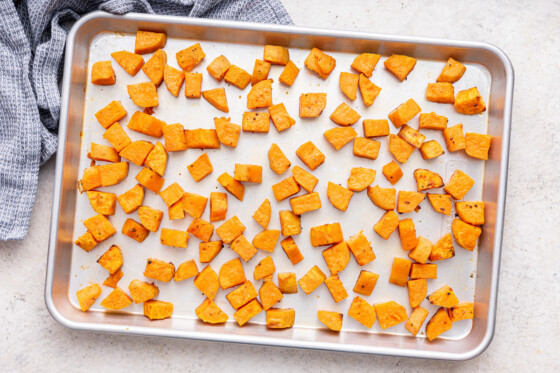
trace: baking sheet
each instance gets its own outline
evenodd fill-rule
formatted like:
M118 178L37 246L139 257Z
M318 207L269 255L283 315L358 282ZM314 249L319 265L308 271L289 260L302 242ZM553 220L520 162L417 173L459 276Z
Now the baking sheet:
M279 134L272 124L268 134L242 133L236 150L223 146L218 150L207 150L215 171L199 183L195 183L185 168L204 151L194 149L170 154L164 188L177 181L184 190L209 196L210 191L224 191L215 179L223 172L233 173L235 163L260 164L263 168L263 185L246 184L245 200L241 202L228 194L228 218L236 214L247 228L244 234L250 241L262 228L250 217L266 197L272 202L272 216L269 228L280 229L278 210L290 210L289 200L276 203L270 186L292 175L290 170L279 176L268 168L267 153L270 143L277 143L293 164L307 169L294 153L298 146L311 139L326 156L326 162L312 173L320 180L315 190L320 194L323 206L320 210L302 215L302 233L294 238L306 259L293 267L279 244L272 255L277 269L273 279L277 284L277 273L294 271L299 279L316 263L328 276L329 272L321 254L323 248L313 248L309 242L309 227L340 221L346 238L362 230L371 242L377 259L360 268L353 258L340 276L350 296L336 305L323 284L307 297L300 289L298 294L287 294L275 307L296 309L295 334L298 328L324 328L315 315L320 308L345 313L343 331L410 335L402 324L383 331L377 323L369 330L345 314L356 294L351 292L360 270L365 269L381 275L371 296L365 298L370 304L393 300L405 306L409 315L408 290L388 283L393 257L406 257L396 232L386 242L371 229L384 212L371 203L365 190L354 195L345 214L331 206L326 194L328 180L345 186L351 168L357 166L373 168L378 172L373 185L392 186L381 173L382 166L391 161L387 138L377 138L382 142L378 160L369 160L353 156L351 142L337 152L324 138L323 132L336 126L328 117L340 103L346 102L363 116L353 127L363 137L362 119L386 119L389 112L409 98L414 98L424 112L434 111L449 118L449 126L462 122L465 132L487 133L488 111L474 117L457 114L452 105L427 102L424 97L427 83L436 81L444 62L420 59L406 81L401 83L383 68L384 55L370 79L383 89L372 107L366 108L359 98L352 103L339 91L338 78L341 71L348 71L355 54L325 51L337 59L337 67L327 80L323 80L302 66L309 50L290 48L290 57L301 71L293 86L288 88L277 82L283 67L273 66L268 77L273 79L273 103L283 102L297 125ZM118 285L125 289L134 278L153 281L142 276L148 256L179 264L194 258L200 270L205 267L198 262L198 238L190 236L187 250L163 246L159 242L159 232L153 233L141 244L121 234L120 229L128 216L138 221L137 213L125 215L119 205L110 220L119 233L87 253L73 245L68 293L69 301L78 308L75 291L91 283L102 283L108 273L95 261L112 243L120 246L124 255L123 276ZM225 86L230 111L227 115L214 108L203 99L186 99L182 89L178 99L171 95L163 83L158 90L160 104L153 115L169 123L181 123L187 128L214 128L214 116L229 116L233 123L240 124L250 86L243 91L211 78L204 68L221 53L234 63L251 73L256 58L262 59L263 45L200 42L207 58L192 71L203 73L203 90ZM86 156L91 142L109 145L102 137L104 131L93 114L113 100L120 100L130 114L121 121L124 128L136 107L128 97L125 85L149 80L142 71L132 78L113 61L118 84L103 87L87 84L79 175L91 162ZM398 190L417 190L412 173L417 167L439 172L446 182L455 168L461 169L477 181L464 200L481 200L484 162L468 158L463 152L449 153L430 161L424 161L416 150L406 164L402 165L404 176L394 187ZM438 280L428 280L428 294L446 284L452 287L461 301L474 301L477 254L456 246L456 257L438 263ZM194 309L205 299L190 281L157 283L161 291L157 299L174 302L174 318L196 319ZM434 212L426 199L418 213L403 214L401 218L413 217L417 233L435 242L450 229L452 218ZM109 54L118 50L134 50L134 35L115 33L101 33L92 40L89 51L88 72L93 62L112 59ZM467 64L467 72L455 85L455 92L476 86L488 104L491 75L481 64ZM310 92L327 92L327 106L319 118L301 120L298 116L299 94ZM74 238L86 231L81 222L95 214L85 194L78 196L74 221ZM170 38L165 48L170 66L178 68L174 53L199 41ZM457 322L442 338L461 340L471 331L472 320ZM135 176L141 168L130 163L129 177L122 183L102 190L121 194L136 184ZM210 265L217 272L223 263L238 256L227 245ZM186 230L193 218L169 221L166 213L160 227ZM246 277L258 288L260 283L252 280L253 266L270 253L260 252L248 263L244 263ZM166 206L158 195L146 190L144 204L165 211ZM225 298L229 290L219 291L215 301L230 317L234 311ZM423 130L428 140L435 139L444 147L442 132ZM155 142L154 138L127 130L131 139ZM142 314L142 305L133 305L118 312ZM265 324L265 315L263 311L249 322ZM107 312L97 301L90 312ZM430 317L437 308L425 301L421 305L430 311ZM418 128L418 115L408 125ZM237 325L231 316L226 330ZM113 289L104 287L101 300ZM208 206L201 219L209 220ZM392 134L399 132L390 124Z

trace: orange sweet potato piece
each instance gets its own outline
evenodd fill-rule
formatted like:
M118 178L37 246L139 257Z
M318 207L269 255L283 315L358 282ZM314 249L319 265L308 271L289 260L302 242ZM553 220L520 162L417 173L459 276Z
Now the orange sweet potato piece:
M427 196L434 210L439 213L446 215L450 215L452 206L451 201L451 196L448 194L429 194L428 192Z
M88 231L86 231L82 236L78 237L74 243L85 251L88 252L92 250L97 244L97 242L94 237L92 233Z
M317 314L319 320L331 330L334 331L339 331L342 329L343 315L342 313L335 312L323 310L319 310Z
M142 185L138 184L126 192L118 196L117 200L125 213L129 214L135 211L141 206L144 198L144 190Z
M416 247L412 249L409 253L409 257L414 260L420 263L424 264L429 258L429 256L433 248L433 243L425 237L419 236L417 240L417 244Z
M331 295L336 303L343 300L349 296L345 289L342 282L337 275L332 275L324 280L325 284Z
M223 241L211 241L209 242L203 242L199 243L199 257L200 263L210 263L221 251L223 247Z
M220 55L213 60L206 68L209 74L218 81L221 81L224 77L231 65L230 61L223 55Z
M239 326L242 326L248 322L252 318L261 312L263 309L260 303L255 299L247 304L236 311L233 315Z
M376 285L379 275L365 270L361 270L355 285L353 289L354 292L367 296L371 295Z
M257 299L258 294L252 283L250 281L246 281L246 282L236 289L226 295L227 300L228 300L233 308L237 310L254 299Z
M128 162L119 162L115 163L98 166L101 183L103 187L115 185L119 183L127 177L128 173L129 166Z
M315 265L302 277L298 281L300 288L308 295L311 293L325 281L326 275Z
M421 279L437 279L437 264L431 264L413 263L411 267L410 273L410 277L416 279L420 278Z
M137 222L132 219L128 218L123 225L122 229L122 233L127 236L139 242L143 242L148 236L150 231Z
M163 78L166 86L169 92L176 97L178 97L181 87L185 79L185 75L184 72L173 67L165 64Z
M443 190L457 200L462 200L475 183L473 179L468 176L467 174L460 170L455 170L450 179L446 184Z
M185 91L184 89L186 99L187 98L200 98L202 93L201 90L202 81L203 77L201 73L194 73L184 72ZM224 100L225 102L225 107L227 107L227 101L225 98L225 90L223 93L223 100L220 105L224 106ZM208 102L215 106L211 101L207 99ZM219 95L213 96L215 97Z
M332 57L324 53L317 48L313 48L310 53L307 57L305 61L305 65L308 69L317 73L322 79L326 79L334 69L336 65L336 60Z
M443 134L445 141L447 149L451 152L455 152L456 151L465 149L465 138L463 134L463 124L458 124L452 127L448 127L443 130Z
M161 143L157 142L148 155L143 164L148 167L157 174L161 176L165 173L168 157L167 151Z
M271 215L271 205L269 200L265 199L261 204L259 207L252 216L255 221L265 229L267 229L270 221Z
M151 142L140 140L139 141L135 141L126 146L119 154L123 158L139 166L143 165L149 153L150 153L154 146Z
M455 306L448 309L448 314L451 321L454 322L467 319L473 319L474 315L474 304L470 302L464 302L458 304Z
M389 182L394 185L395 184L402 178L403 174L402 170L398 164L393 161L390 162L383 166L382 171L384 175Z
M268 111L272 120L272 121L278 132L281 132L289 128L295 124L295 120L289 115L283 103L273 105L268 107Z
M410 280L406 283L408 290L410 306L413 308L418 307L421 303L426 297L427 293L427 280L424 278L418 279Z
M87 194L90 204L94 210L96 212L103 215L114 215L115 211L116 202L117 196L113 193L102 192L96 191L88 191Z
M109 126L109 128L104 132L103 138L107 140L117 152L119 152L132 142L130 138L123 129L121 125L117 122Z
M401 128L398 134L399 137L404 140L408 143L416 148L420 148L424 141L426 137L406 124L404 124Z
M348 264L350 260L350 251L345 241L343 241L326 249L322 253L323 257L332 275L336 275L344 270Z
M313 192L314 189L318 182L318 179L310 173L298 166L294 166L292 170L293 177L299 185L309 193Z
M244 182L257 183L262 183L262 166L254 165L239 164L235 164L234 179L238 181Z
M159 320L169 318L173 315L173 304L170 302L166 302L158 300L149 300L143 303L143 307L144 315L151 320Z
M368 328L372 327L376 320L375 310L374 306L371 305L362 298L356 295L348 311L348 315Z
M375 179L376 175L376 171L372 169L360 167L355 167L351 169L350 176L347 181L349 190L359 192L364 190L371 184L372 184Z
M165 147L166 151L170 152L177 151L182 151L187 149L187 140L185 134L184 126L178 122L174 124L164 125L162 129L165 142Z
M415 149L415 147L409 144L396 135L390 133L389 138L389 150L396 160L401 163L406 163L412 153Z
M241 234L231 242L230 246L232 250L238 254L246 263L259 251L243 236L245 235Z
M172 263L168 263L158 259L154 258L148 258L144 272L144 276L152 279L165 282L169 282L174 277L175 271L175 267Z
M296 274L294 273L279 273L278 276L278 287L280 291L284 294L295 294L298 292L297 287L297 283Z
M412 262L407 259L395 257L393 263L389 281L391 283L402 287L406 286L410 269Z
M270 113L244 112L242 120L242 128L244 132L265 133L269 133L270 121Z
M452 239L451 233L447 233L434 245L430 254L430 261L444 260L451 258L455 255Z
M413 191L399 191L398 195L397 212L402 213L408 213L414 211L417 207L425 198L425 194Z
M394 231L399 225L399 219L397 214L393 211L387 211L379 220L373 227L374 231L380 235L383 239L387 240Z
M449 103L453 104L455 101L454 88L451 83L443 82L439 82L435 83L428 83L426 91L426 99L429 101L439 103Z
M465 133L465 151L468 156L479 159L486 160L488 159L488 153L490 148L492 136L488 135L481 134L475 133Z
M293 177L289 177L276 184L272 185L272 190L276 200L279 202L293 195L298 193L300 190L300 186L298 185Z
M282 329L289 328L293 327L295 320L295 311L293 308L281 309L276 308L272 308L266 311L266 322L267 328L274 329Z
M378 62L381 56L378 54L366 53L362 53L353 60L351 67L361 73L368 77L372 77L372 73Z
M405 327L412 335L416 336L419 330L423 324L428 314L427 310L419 306L414 309L406 323Z
M216 232L221 239L224 243L229 244L236 238L241 235L245 231L245 227L238 218L237 216L234 216L224 222L221 226L216 229Z
M182 197L184 193L184 191L182 187L177 183L173 183L165 189L163 190L159 193L165 204L169 207L179 201Z
M354 139L353 154L359 157L366 158L374 160L377 159L379 152L381 143L375 140L373 140L363 137L357 137Z
M456 296L453 291L449 286L445 285L431 294L428 299L431 303L437 306L448 308L456 306L460 302Z
M420 150L423 159L427 160L432 159L433 159L444 154L445 153L443 149L439 143L435 140L431 140L426 142L425 142L421 145Z
M477 241L482 232L480 228L466 223L459 219L454 219L452 226L452 233L455 240L460 246L472 252L476 247Z
M389 71L402 82L406 79L409 74L414 68L416 64L417 60L411 57L403 55L395 55L395 54L390 57L384 62L385 68Z
M218 177L217 181L230 193L235 196L238 200L243 201L245 190L245 186L236 180L230 175L226 172Z
M122 267L123 263L123 258L121 250L117 245L112 245L97 261L98 265L99 264L111 274L116 273Z
M147 206L139 206L138 209L138 213L139 219L142 225L147 229L152 232L156 232L159 228L161 221L163 217L163 211L158 210Z
M159 293L159 288L152 283L151 284L147 282L136 279L129 284L128 288L132 298L135 304L142 303L149 300L155 298Z
M396 128L399 128L405 124L406 124L414 117L421 112L421 109L417 103L413 99L409 99L409 100L401 104L389 114L389 118L392 122Z
M207 153L204 153L198 157L194 162L188 165L187 169L195 181L198 182L213 172L213 167L211 163Z
M288 170L291 165L291 163L279 147L278 145L273 143L270 148L268 152L269 165L272 170L279 175L283 174L287 170Z
M272 64L277 65L286 65L289 60L289 50L284 47L272 45L265 45L264 50L264 60Z
M324 132L324 136L329 143L337 150L341 149L345 145L351 141L357 136L357 132L351 127L337 127L328 130Z
M106 106L94 114L99 123L106 129L110 127L113 124L119 121L124 118L127 114L127 112L123 106L120 101L112 101Z
M341 91L350 99L355 101L357 94L359 75L346 72L341 72L339 78L339 84Z
M466 201L462 202L455 202L455 208L457 213L462 220L469 224L474 225L483 225L485 221L484 214L484 202L480 201Z
M200 44L197 43L176 53L176 57L178 65L185 71L188 72L192 70L196 65L200 63L205 56L205 54Z
M166 52L159 48L152 56L141 68L151 81L157 86L161 84L164 78L164 71L166 64L167 60L167 56Z
M281 231L283 236L297 235L301 233L301 218L293 212L288 210L283 210L279 212L280 217Z
M322 206L319 194L316 192L312 192L296 197L290 199L290 203L292 211L295 215L303 215L304 213L316 210L322 207ZM339 205L346 202L340 200L345 197L343 196L339 198L338 194L331 190L331 193L336 200Z
M251 81L252 77L248 72L241 68L235 65L231 65L227 71L224 77L224 81L237 87L243 91Z
M452 323L445 308L440 308L429 321L426 327L426 335L429 341L436 339L439 335L452 328Z
M195 218L188 227L187 232L192 234L199 239L204 242L208 242L210 239L214 230L214 225L199 218Z
M346 211L354 192L351 191L337 184L328 181L327 194L328 198L332 205L336 208L342 211Z
M119 287L117 287L102 301L101 301L100 305L107 309L112 310L119 310L124 308L128 306L132 303L132 299L124 292L124 290Z
M224 263L221 267L219 271L219 281L220 287L224 290L241 284L246 282L246 279L241 261L237 258L231 260Z
M204 322L214 324L224 323L228 320L228 316L210 299L206 298L201 305L198 306L195 310L196 315Z
M188 149L220 149L220 144L216 130L212 129L194 129L190 130L188 128L185 132L185 137Z
M388 136L390 133L389 128L388 121L383 119L365 119L363 122L364 137L377 137Z
M225 118L214 118L215 125L216 129L216 133L220 142L225 145L231 147L236 148L238 141L241 131L241 126L234 124L230 122L229 118Z
M135 53L142 54L146 54L151 53L165 46L167 38L165 33L152 32L148 31L142 31L138 30L135 41Z
M382 188L376 185L377 186L367 188L367 192L368 196L374 205L382 209L387 210L394 210L396 206L396 190L393 188Z
M252 241L253 246L259 249L264 251L273 252L281 233L280 230L266 229L256 234Z
M100 296L102 291L101 287L97 284L93 284L88 286L77 291L76 295L79 302L81 311L85 312L88 311L91 306L95 303L96 299Z
M182 207L182 203L181 201L177 201L168 208L168 216L169 220L175 220L184 219L185 217L184 211Z
M329 117L332 121L339 125L344 126L350 126L357 122L361 117L357 112L345 103L341 103Z
M268 79L269 80L264 80L257 83L252 87L247 96L247 109L266 108L272 106L272 80Z
M324 246L338 243L344 240L342 231L339 223L333 223L312 227L310 230L310 236L311 244L315 247L320 246Z
M377 317L377 318L382 329L386 329L393 326L397 325L407 319L406 309L401 305L393 301L383 303L379 303L374 305Z
M279 81L284 84L291 86L295 81L300 71L300 69L296 66L294 62L290 60L286 65L284 69L279 77Z
M210 197L210 222L225 220L227 211L227 194L219 192L211 192Z
M454 83L460 79L463 75L467 68L461 63L457 61L450 57L446 63L439 76L436 81L439 82L443 82Z
M139 183L148 189L155 193L159 193L159 192L162 187L164 183L164 179L156 173L149 169L144 167L141 171L137 174L136 179Z
M103 215L100 214L87 219L83 223L86 228L94 237L95 241L100 242L105 240L112 236L116 233L115 229L108 219Z
M120 280L124 275L124 273L120 270L119 270L113 274L109 275L104 281L102 285L110 287L114 289L117 287L118 283Z
M359 85L360 91L364 104L368 107L372 105L377 97L381 91L381 87L379 87L372 82L366 77L362 73L359 78Z
M408 251L417 247L418 241L414 224L412 219L404 219L400 220L398 228L399 228L399 234L403 250Z
M254 272L254 279L258 281L259 280L270 276L274 273L276 269L275 265L271 256L267 256L256 265Z
M486 107L483 99L476 86L467 90L459 91L457 94L454 105L457 112L468 115L472 115L481 113L485 111Z
M149 82L139 83L135 84L127 85L127 91L132 101L137 105L144 108L155 107L159 104L156 86L153 82Z
M265 280L259 290L259 295L262 306L264 310L268 310L281 300L283 298L283 294L273 282L272 280Z
M214 299L220 287L219 280L218 276L214 270L208 265L196 276L194 280L194 284L206 297L210 299Z
M253 72L251 83L253 85L268 78L269 70L270 72L271 63L263 60L256 59L254 67Z
M304 258L299 248L291 236L287 237L281 241L281 245L284 251L293 265L295 265L303 260Z
M376 257L371 247L371 243L367 239L363 232L361 232L350 237L346 242L350 250L354 256L358 265L362 266L373 261Z
M202 94L203 98L213 106L217 109L223 112L229 112L229 109L227 99L224 88L216 88L211 90L203 91Z
M419 129L443 130L447 127L448 118L444 116L438 115L434 112L429 113L421 113L420 116Z
M327 97L327 93L305 93L300 95L299 104L299 116L302 118L311 118L318 117L323 111L326 106Z
M144 63L143 57L137 54L127 51L118 51L110 54L115 60L126 72L132 76L135 76L141 68Z
M325 160L325 156L310 140L300 146L296 151L296 154L304 164L312 170L314 170L322 164Z
M92 84L105 86L106 85L114 85L116 81L115 73L112 67L111 61L98 61L92 65L91 80Z
M184 211L191 216L195 218L200 218L204 212L208 199L206 197L192 193L186 192L183 196L181 200L182 206Z
M117 151L113 148L109 146L96 144L97 143L91 143L90 153L89 151L88 156L90 159L98 161L115 162L120 162L120 157Z

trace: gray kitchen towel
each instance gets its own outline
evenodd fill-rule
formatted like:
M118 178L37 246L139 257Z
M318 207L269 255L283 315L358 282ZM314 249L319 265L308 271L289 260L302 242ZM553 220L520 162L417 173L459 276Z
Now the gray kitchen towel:
M71 24L85 14L94 10L102 10L116 14L137 12L280 24L292 24L291 19L279 0L49 0L28 0L22 1L0 0L0 240L23 239L26 234L37 188L39 167L51 157L57 146L57 130L60 111L60 101L59 82L61 78L65 41Z

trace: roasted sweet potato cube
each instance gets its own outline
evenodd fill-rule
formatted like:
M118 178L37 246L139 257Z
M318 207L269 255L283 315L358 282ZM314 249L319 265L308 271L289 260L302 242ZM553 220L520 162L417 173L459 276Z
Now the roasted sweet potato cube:
M390 273L389 282L402 287L406 286L408 279L410 268L412 263L409 259L395 257L392 266L391 275Z
M435 140L432 140L425 142L421 145L420 150L423 159L427 160L432 159L433 159L444 154L445 153L440 144Z
M414 68L416 64L417 60L411 57L403 55L396 55L394 54L386 60L385 60L384 64L385 68L389 71L402 82L406 79L408 75Z
M476 86L467 90L459 91L457 94L454 105L457 112L468 115L472 115L481 113L485 111L486 107L483 99Z
M424 169L416 169L413 174L415 179L417 183L417 188L418 192L424 191L430 189L443 187L443 180L439 174L435 172Z
M402 170L398 164L393 161L390 162L383 166L382 171L384 175L389 182L394 185L395 184L402 178L403 174Z
M143 242L148 236L150 231L134 220L129 218L124 222L122 229L122 233L127 236L139 242Z
M443 190L457 200L462 200L475 183L473 179L468 176L467 174L460 170L455 170L450 179L446 184Z
M304 164L312 170L314 170L322 164L325 160L325 156L310 140L300 146L296 151L296 154Z
M393 211L387 211L379 220L373 227L374 231L380 235L383 239L387 240L393 232L399 225L399 219L397 214Z
M234 179L238 181L244 182L257 183L262 183L262 166L254 165L239 164L235 164Z
M427 293L427 280L424 278L420 278L418 279L410 280L405 283L408 289L409 299L410 304L411 308L418 307L421 303L426 297Z
M277 65L286 65L289 60L289 50L285 47L270 45L265 45L264 50L264 60L272 64Z
M186 248L189 236L187 232L179 230L164 228L162 228L160 236L160 242L162 245L181 248Z
M201 242L199 245L199 259L200 263L210 263L221 251L223 247L223 241L212 241L210 242Z
M323 251L322 254L327 265L332 275L336 275L344 270L348 264L350 260L350 251L346 242L342 241L343 242L338 243Z
M174 275L174 281L176 282L185 280L196 276L199 272L195 261L193 260L189 260L182 263L178 266L176 271Z
M135 41L135 53L142 54L146 54L151 53L165 46L167 38L165 33L161 33L146 31L142 31L138 30Z
M336 65L336 60L332 57L324 53L317 48L313 48L310 53L307 57L304 63L307 68L312 71L317 73L322 79L326 79L334 69Z
M455 103L454 87L451 83L443 82L439 82L437 83L428 83L426 94L426 100L439 103Z
M252 241L253 246L259 249L264 251L273 252L281 233L280 230L270 229L266 229L256 234Z
M437 306L448 308L456 306L460 302L456 296L453 291L449 286L445 285L431 294L428 299L431 303Z
M356 156L370 159L375 160L378 156L381 143L380 142L363 137L357 137L354 139L353 154Z
M357 122L361 117L357 112L345 103L341 103L329 117L332 121L339 125L344 126L350 126Z
M418 236L417 243L416 247L412 249L409 253L409 257L414 260L420 263L424 264L428 259L433 247L433 243L425 237Z
M300 288L308 295L312 292L325 281L326 275L322 272L320 268L315 265L302 277L298 281Z
M229 112L229 109L224 87L203 91L202 94L203 98L213 106L217 109L223 112Z
M216 130L212 129L196 129L190 130L186 129L185 132L185 137L187 145L187 148L202 149L216 149L220 148L220 144L219 140L217 136Z
M181 87L185 79L185 75L183 71L176 69L172 66L166 65L164 68L164 74L163 76L165 84L169 92L176 97L178 97Z
M227 146L235 148L237 145L240 133L241 133L241 126L231 123L228 118L220 118L214 118L215 125L216 129L216 132L219 142Z
M401 305L393 301L383 303L379 303L374 305L377 317L377 318L382 329L386 329L393 326L397 325L407 319L406 309Z
M295 181L294 177L288 177L280 182L272 185L272 190L275 197L278 202L279 202L293 195L298 193L300 190L300 186Z
M172 316L173 310L173 304L170 302L166 302L158 300L149 300L145 302L143 307L144 311L144 315L148 317L151 320L159 320L169 318Z
M208 199L208 198L192 193L186 192L183 196L181 200L183 209L186 213L195 218L200 218L204 212Z
M363 122L364 137L377 137L388 136L390 133L389 128L388 121L383 119L376 120L372 119L365 119Z
M375 308L362 298L356 295L348 311L348 315L368 328L372 327L376 320Z
M301 196L295 197L290 199L290 203L292 211L295 215L301 215L307 212L313 211L321 208L322 206L319 194L316 192L308 193ZM335 192L332 192L333 196L334 196ZM340 202L340 198L336 200Z
M208 242L210 239L214 230L214 225L199 218L195 218L188 227L187 232L190 233L204 242Z
M365 270L361 270L355 285L353 289L354 292L367 296L371 295L375 287L379 277L379 275Z
M174 204L181 199L185 192L184 191L182 187L177 183L173 183L165 189L163 190L159 193L165 204L169 207Z
M327 195L329 200L334 207L342 211L346 211L354 192L334 183L330 182L329 181L327 189Z
M281 300L283 298L283 294L279 289L273 282L272 280L265 280L259 290L259 295L262 306L264 310L268 310Z
M488 153L491 145L491 141L492 137L489 135L480 134L476 133L465 133L465 151L468 156L479 159L486 160L488 159Z
M381 56L379 54L367 53L362 53L353 60L351 67L361 73L368 77L372 77L372 73L378 62Z
M108 129L104 132L103 138L107 140L118 153L123 149L129 144L131 143L131 140L122 127L119 123L115 123L110 125Z
M141 223L144 227L150 231L155 232L159 229L159 226L163 217L163 211L158 210L147 206L140 206L138 209L138 215Z
M148 167L157 174L161 176L165 173L168 157L167 151L161 143L157 142L152 149L145 160L144 165Z
M444 260L451 258L455 255L452 239L451 233L447 233L435 244L430 255L430 261Z
M213 172L213 167L211 163L207 153L204 153L198 157L194 162L188 165L187 169L195 181L198 182Z
M224 243L229 244L236 238L241 235L242 235L245 230L245 227L238 218L235 214L234 216L224 222L221 226L216 229L216 232L221 239Z
M143 165L149 153L150 153L154 146L152 143L142 140L132 142L123 149L119 154L123 158L139 166Z
M142 185L138 184L126 192L118 196L117 199L124 212L127 214L129 214L135 211L141 206L144 198L144 190Z
M259 302L255 299L254 299L238 310L233 315L237 322L239 326L242 326L248 322L252 318L261 312L263 309Z
M357 136L357 132L353 128L349 127L337 127L328 130L324 132L324 136L329 143L337 150L341 149L345 145L352 140Z
M451 227L453 236L458 244L462 247L472 252L476 247L477 241L482 232L481 228L466 223L459 219L454 219Z
M223 55L220 55L213 60L206 68L209 74L213 77L218 81L221 81L224 77L231 65L230 61Z
M450 215L452 206L451 201L451 196L448 194L428 194L427 195L430 202L434 210L439 213L446 215Z
M465 149L465 138L463 134L463 124L458 124L452 127L448 127L443 130L443 134L447 149L451 152L455 152L456 151Z
M252 283L250 281L246 281L246 282L242 284L236 289L226 295L227 299L233 308L237 310L251 301L257 298L258 294Z
M231 260L224 263L221 267L219 271L219 281L220 287L224 290L238 285L246 282L246 278L244 272L243 267L239 258L236 258Z
M399 137L404 140L408 143L416 148L420 148L424 141L426 137L419 132L408 126L408 125L404 124L401 128L398 134Z
M351 169L350 176L347 181L349 190L359 192L364 190L371 184L372 184L375 179L376 175L376 171L372 169L360 167L355 167Z
M200 63L205 56L205 54L200 44L197 43L180 51L176 54L177 63L184 71L188 72L192 70L196 65Z
M387 210L394 210L396 206L396 190L393 188L382 188L376 185L377 186L367 188L367 192L368 196L374 205L382 209Z
M318 117L323 111L326 106L327 94L325 93L305 93L300 95L299 104L299 116L302 118L311 118Z
M314 176L310 173L298 166L294 166L292 170L293 177L299 185L309 193L313 192L313 191L319 180Z
M112 274L111 274L104 280L103 285L106 286L110 287L114 289L116 288L118 283L120 280L124 275L124 273L119 269L118 271Z
M392 122L396 128L399 128L405 124L406 124L419 113L421 112L421 109L417 103L413 99L409 99L409 100L401 104L389 114L389 118Z
M434 112L429 113L420 113L419 129L443 130L447 128L448 118L444 116L438 115Z
M303 260L304 258L299 248L291 236L287 237L281 241L281 245L288 258L291 262L294 266L295 265Z
M91 306L95 303L96 299L100 296L102 291L101 287L97 284L93 284L88 286L77 291L76 295L79 303L81 311L85 312L88 311Z
M141 68L144 63L143 57L137 54L127 51L118 51L110 54L115 60L126 72L132 76L135 76Z
M88 191L87 193L90 204L94 210L96 212L103 215L114 215L115 211L116 201L116 196L114 193L110 193L94 191Z
M214 324L224 323L228 320L228 316L214 303L212 299L206 298L201 305L198 306L195 310L196 315L204 322Z
M241 68L235 65L231 65L227 71L224 77L224 81L237 87L243 91L251 81L252 77L248 72Z
M350 99L355 101L357 94L359 75L346 72L341 72L339 78L339 84L341 91Z
M247 96L247 109L266 108L272 106L272 80L268 79L269 80L264 80L254 85L251 89Z
M284 84L291 86L295 81L300 71L300 69L296 66L294 62L290 60L286 65L284 69L279 77L279 81Z
M187 149L187 142L185 134L184 126L178 122L174 124L164 125L163 128L163 134L165 142L165 149L172 152L175 151L182 151Z
M419 330L423 324L428 314L427 310L421 307L416 307L411 314L405 325L405 327L412 335L416 336Z
M134 103L138 106L145 108L156 107L159 103L156 87L155 83L151 82L146 82L128 85L127 86L127 91L129 96Z
M330 224L326 224L313 227L310 230L310 237L311 243L314 247L323 246L334 244L338 243L344 240L342 231L341 227L339 223L334 223Z
M465 201L461 202L455 202L455 209L460 218L465 222L472 225L483 225L485 221L484 214L484 202L480 201Z
M121 249L117 245L113 245L98 258L97 263L99 264L111 274L116 273L122 267L123 263L123 258Z
M293 327L295 320L295 310L291 308L285 309L271 308L266 311L266 322L267 328L274 329L284 329Z
M220 221L221 220L225 220L227 211L227 194L219 192L211 192L210 197L210 222Z
M201 89L202 82L203 76L201 73L191 73L187 72L184 74L185 88L185 97L190 98L200 98L202 94ZM225 96L225 90L221 93L223 93L223 97L216 93L212 94L207 94L206 100L214 106L218 105L219 107L227 109L227 100ZM222 109L216 107L220 110Z
M297 283L296 274L294 273L279 273L278 276L278 283L279 283L278 287L280 291L284 294L293 294L298 292L297 287Z
M412 219L404 219L400 220L398 228L399 228L399 234L402 247L404 251L408 251L414 249L417 245L418 241L414 224Z
M85 251L88 252L92 250L97 244L97 242L94 237L92 233L88 231L86 231L82 236L78 237L74 243Z
M473 319L474 315L474 304L470 302L464 302L458 304L455 306L448 309L448 315L451 321L454 322L467 319Z
M178 201L173 204L173 205L169 206L168 211L168 216L169 220L175 220L184 219L185 217L184 211L182 207L182 201Z
M340 280L338 275L332 275L324 280L325 284L327 287L336 304L337 303L347 298L348 294L343 285L342 281Z
M396 135L390 133L389 138L389 150L396 160L401 163L406 163L411 155L415 149L415 147L409 144L405 141Z
M135 179L142 185L148 189L155 193L159 193L160 190L163 185L165 180L160 175L149 169L144 167L138 174Z
M289 128L295 124L295 120L289 115L283 103L272 105L272 106L268 107L268 111L272 120L272 121L276 128L279 133Z
M89 154L88 152L88 157L93 160L99 161L116 162L120 162L120 157L117 151L113 148L109 146L92 143L91 146Z
M113 124L119 121L124 118L127 114L127 112L123 106L120 101L112 101L106 106L94 114L99 123L106 129L110 127Z
M259 251L243 236L245 235L241 234L231 242L230 246L232 250L238 254L246 263Z
M346 242L350 250L354 256L358 264L362 266L374 260L375 256L371 247L371 243L367 239L363 232L357 234L350 237Z
M150 283L136 279L129 284L128 288L131 296L135 304L142 303L146 301L151 300L159 294L159 288L152 283Z
M159 48L152 56L141 68L151 81L158 87L162 82L164 77L164 70L167 63L167 57L166 52Z
M265 229L268 228L271 216L271 205L269 200L267 199L266 198L252 216L255 221Z
M359 78L359 86L363 101L366 106L371 106L381 91L381 88L373 83L366 77L362 74Z
M226 172L219 176L217 180L225 189L239 200L243 201L245 190L245 186L236 180L230 175Z
M116 233L115 229L108 219L103 215L100 214L84 220L84 225L90 233L91 232L96 242L100 242L105 240L112 236Z
M317 314L319 320L331 330L334 331L339 331L342 329L343 315L342 313L335 312L323 310L319 310Z
M111 61L99 61L94 63L92 67L91 78L91 83L96 85L100 85L104 86L109 85L114 85L116 81L115 73L112 67Z
M439 82L443 82L454 83L460 79L463 75L467 68L461 63L457 61L450 57L446 63L439 76L436 81Z
M210 299L214 299L220 287L219 282L218 276L214 270L208 265L196 276L194 280L194 284L206 297Z
M275 265L271 256L267 256L257 264L254 270L254 279L258 281L259 280L270 276L274 273L276 269Z
M246 112L243 114L242 125L243 132L264 133L268 133L270 126L270 113Z
M271 65L269 62L257 59L256 59L254 67L253 72L251 83L253 85L263 80L267 80Z
M281 230L282 235L285 236L297 235L301 233L301 221L300 217L291 211L287 210L279 211L280 218Z
M124 292L124 290L117 286L103 301L101 301L100 305L107 309L112 310L119 310L124 308L128 306L132 303L132 299Z
M411 191L399 191L398 195L397 212L402 213L406 213L414 211L418 206L425 198L425 194L417 192Z
M410 278L433 279L437 279L437 264L431 264L413 263L411 267L410 274Z

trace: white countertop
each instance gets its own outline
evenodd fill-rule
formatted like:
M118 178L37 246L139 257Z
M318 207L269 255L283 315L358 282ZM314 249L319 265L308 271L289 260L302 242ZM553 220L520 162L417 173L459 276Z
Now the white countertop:
M375 369L400 372L465 370L472 371L560 371L560 360L556 357L560 343L560 319L556 313L560 304L560 280L558 238L560 219L554 218L560 205L560 177L558 172L560 156L559 96L558 89L560 65L560 3L556 1L486 1L451 2L438 6L435 1L282 0L296 25L444 38L484 41L501 47L512 61L516 74L507 203L496 330L493 342L481 356L469 361L457 363L339 353L143 337L132 337L71 331L56 323L47 312L43 298L47 245L54 172L54 158L41 169L37 197L27 238L21 242L0 242L0 292L4 299L0 307L0 371L81 371L118 369L163 371L172 368L184 371L286 371L350 372Z

